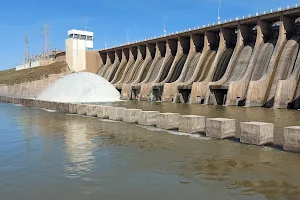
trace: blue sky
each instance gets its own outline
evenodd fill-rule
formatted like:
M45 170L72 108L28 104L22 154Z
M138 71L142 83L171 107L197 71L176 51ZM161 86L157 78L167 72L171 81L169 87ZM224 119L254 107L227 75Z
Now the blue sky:
M46 1L30 0L11 1L1 1L0 12L1 25L0 40L0 70L12 68L24 59L24 53L25 49L24 38L27 33L29 37L30 53L36 54L42 51L43 47L43 38L41 35L41 27L45 24L51 27L50 34L50 43L53 48L65 50L65 41L68 29L84 29L87 23L89 31L94 31L95 37L95 48L103 48L105 44L105 38L108 46L123 44L127 41L127 30L130 41L134 41L161 35L163 34L163 24L165 16L167 16L166 23L168 33L195 27L210 24L217 21L217 14L218 0L109 0L98 0L78 1L74 0L50 1L46 5ZM267 11L290 5L300 4L300 0L222 0L221 9L221 21L227 19L245 16L250 14L253 15L257 12Z

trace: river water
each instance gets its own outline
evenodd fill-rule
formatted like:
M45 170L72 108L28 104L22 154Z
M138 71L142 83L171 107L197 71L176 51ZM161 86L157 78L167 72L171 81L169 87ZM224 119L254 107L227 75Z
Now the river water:
M43 199L62 199L66 200L83 199L119 200L162 199L180 200L185 199L211 199L234 200L262 199L275 200L289 199L293 200L300 199L300 155L282 151L276 148L242 145L232 140L215 140L200 136L189 136L179 135L175 132L167 132L152 128L92 118L47 111L8 104L0 103L0 199L7 200L21 199L26 200ZM282 136L281 127L299 124L299 111L276 110L257 108L245 109L245 108L174 104L168 103L128 102L117 102L114 106L138 107L148 110L154 110L178 112L185 114L199 114L212 117L225 117L236 118L240 121L249 121L254 120L276 122L276 137L279 144Z

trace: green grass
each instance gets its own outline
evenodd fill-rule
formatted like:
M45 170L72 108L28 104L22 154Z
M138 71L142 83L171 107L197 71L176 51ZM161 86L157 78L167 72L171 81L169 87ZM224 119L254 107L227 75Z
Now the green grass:
M8 85L17 84L24 82L28 82L42 79L47 77L51 74L59 74L63 72L68 71L68 67L66 62L62 61L60 62L56 62L52 64L44 66L33 68L22 70L16 71L14 67L14 69L5 70L0 72L0 84L4 84Z

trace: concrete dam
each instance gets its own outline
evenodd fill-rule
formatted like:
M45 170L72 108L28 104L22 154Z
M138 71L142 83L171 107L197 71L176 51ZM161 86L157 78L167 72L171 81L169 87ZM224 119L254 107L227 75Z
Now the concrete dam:
M285 108L300 109L300 84L299 80L300 70L300 56L299 52L300 34L300 8L296 7L249 17L245 17L227 22L152 39L98 51L97 74L103 77L113 84L121 93L121 99L130 100L134 99L156 101L170 101L178 103L191 103L232 106L263 106L271 108Z

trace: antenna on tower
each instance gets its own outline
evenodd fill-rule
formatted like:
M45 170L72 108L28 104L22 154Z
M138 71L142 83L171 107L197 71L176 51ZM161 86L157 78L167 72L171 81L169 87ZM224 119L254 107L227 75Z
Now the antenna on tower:
M26 63L30 62L29 46L29 41L28 36L27 34L25 37L25 58L24 63Z
M44 49L42 55L43 58L45 58L49 56L49 36L50 28L49 26L45 24L42 28L42 34L44 38Z
M85 21L85 31L87 31L88 27L88 23L86 19Z

